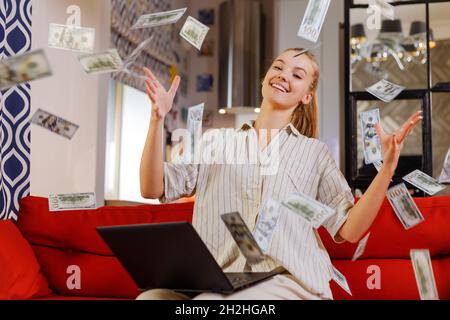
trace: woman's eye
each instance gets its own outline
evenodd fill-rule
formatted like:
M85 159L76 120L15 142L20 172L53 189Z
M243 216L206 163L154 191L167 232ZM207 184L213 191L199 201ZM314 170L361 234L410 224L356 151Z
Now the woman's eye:
M278 66L277 66L272 67L276 70L277 70L281 71L282 69L282 68Z
M294 77L298 79L302 79L302 77L300 75L294 74Z

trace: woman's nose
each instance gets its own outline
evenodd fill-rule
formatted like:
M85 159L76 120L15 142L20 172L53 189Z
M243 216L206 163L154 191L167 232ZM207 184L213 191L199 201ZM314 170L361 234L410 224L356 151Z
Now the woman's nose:
M282 73L278 75L277 78L277 79L287 82L287 77L283 74L285 73Z

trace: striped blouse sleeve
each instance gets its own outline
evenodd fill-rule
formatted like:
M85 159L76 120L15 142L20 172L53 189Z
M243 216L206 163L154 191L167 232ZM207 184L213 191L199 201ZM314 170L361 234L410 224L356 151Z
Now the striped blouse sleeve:
M198 174L198 165L194 164L178 164L165 162L164 165L164 195L158 200L162 203L169 203L177 200L184 197L189 197L195 194L197 184Z
M343 225L347 220L349 211L354 205L354 197L348 184L344 176L338 167L331 153L327 149L324 169L319 183L318 194L318 201L335 210L335 213L325 221L323 225L327 230L334 240L335 242L339 243L344 242L338 234L339 231Z

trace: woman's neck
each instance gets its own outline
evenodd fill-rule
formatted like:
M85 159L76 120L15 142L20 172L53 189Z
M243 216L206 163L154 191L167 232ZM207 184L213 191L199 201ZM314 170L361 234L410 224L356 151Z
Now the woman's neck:
M256 120L254 127L257 131L261 129L265 129L269 130L274 129L281 129L285 127L291 120L292 113L293 109L285 109L285 110L273 108L274 107L265 101L264 100L261 107L261 111Z

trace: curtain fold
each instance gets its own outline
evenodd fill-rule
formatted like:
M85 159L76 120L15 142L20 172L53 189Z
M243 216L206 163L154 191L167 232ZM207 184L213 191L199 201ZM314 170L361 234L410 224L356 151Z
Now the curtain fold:
M20 200L29 194L30 186L30 148L31 144L30 119L31 88L29 84L23 84L0 91L0 159L1 163L0 172L0 219L8 219L17 220ZM31 28L32 0L0 0L0 60L30 51L31 47Z

